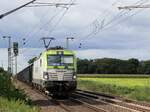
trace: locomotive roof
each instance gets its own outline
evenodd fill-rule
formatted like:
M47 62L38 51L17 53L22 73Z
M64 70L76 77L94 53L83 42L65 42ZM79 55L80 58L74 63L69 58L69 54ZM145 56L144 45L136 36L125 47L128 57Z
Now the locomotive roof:
M57 47L51 47L47 50L64 50L64 48L60 46L55 46Z
M38 58L42 57L40 56L46 56L44 55L50 54L57 55L59 51L62 52L63 50L63 54L66 55L74 55L74 52L72 50L64 49L57 49L53 48L55 49L52 48L50 49L49 49L41 53Z
M74 52L72 50L64 49L63 47L57 46L56 47L52 47L47 50L46 50L41 53L40 54L37 58L37 60L42 56L51 55L49 54L56 55L57 55L59 51L62 52L63 50L63 54L66 55L74 55Z
M60 52L63 51L63 53L67 55L68 54L73 54L75 53L71 50L63 49L52 49L48 50L42 53L51 54L58 54L59 50Z

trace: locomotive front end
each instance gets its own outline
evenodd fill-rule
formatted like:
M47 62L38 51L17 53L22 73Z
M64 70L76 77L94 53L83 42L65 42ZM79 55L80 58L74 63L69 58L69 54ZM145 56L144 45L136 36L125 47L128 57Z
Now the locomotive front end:
M73 52L68 50L50 50L45 54L46 62L46 71L44 71L43 76L44 81L45 79L44 85L46 89L47 90L54 95L60 95L58 96L64 95L68 95L73 92L75 91L77 84L76 77L77 79L76 70L76 58Z

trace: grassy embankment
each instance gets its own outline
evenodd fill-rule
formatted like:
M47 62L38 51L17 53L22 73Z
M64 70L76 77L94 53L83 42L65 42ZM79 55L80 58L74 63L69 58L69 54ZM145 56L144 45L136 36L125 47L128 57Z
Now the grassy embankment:
M88 90L96 92L103 92L108 94L120 96L136 100L141 101L146 101L150 102L150 76L143 75L143 76L134 75L130 77L130 75L118 76L120 75L101 75L103 76L98 75L90 76L92 75L82 76L84 75L79 75L78 82L78 87L79 89Z
M39 111L38 108L31 106L29 106L31 101L27 97L24 93L23 91L19 90L17 90L13 84L11 82L10 77L7 72L3 72L5 71L1 72L0 73L0 112L37 112Z

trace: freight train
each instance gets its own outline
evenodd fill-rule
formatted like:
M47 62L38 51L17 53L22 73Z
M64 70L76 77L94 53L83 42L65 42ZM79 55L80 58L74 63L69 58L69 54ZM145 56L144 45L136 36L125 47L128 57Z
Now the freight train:
M54 47L56 48L51 48L41 53L39 57L30 65L26 68L17 74L16 77L18 80L22 81L31 85L34 87L38 88L40 90L49 92L51 95L56 96L67 96L69 95L76 90L77 82L77 68L76 57L73 51L64 49L59 47Z

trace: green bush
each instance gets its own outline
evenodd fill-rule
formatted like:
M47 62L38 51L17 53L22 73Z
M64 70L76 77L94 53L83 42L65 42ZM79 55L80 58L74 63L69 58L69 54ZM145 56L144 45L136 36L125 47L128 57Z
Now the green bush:
M11 75L5 71L1 70L0 71L0 112L6 111L11 112L39 112L37 108L35 107L33 107L29 104L31 104L31 100L27 97L23 90L19 90L15 88L15 87L11 81Z
M0 96L7 98L9 100L14 99L15 100L19 100L17 99L21 100L25 100L26 98L26 96L23 91L16 89L14 85L13 85L11 81L10 76L8 73L0 73Z
M33 107L26 105L23 101L17 100L9 100L5 98L0 97L0 112L39 112L39 109L37 107Z

